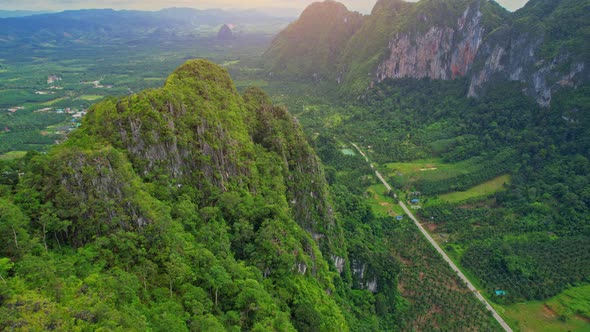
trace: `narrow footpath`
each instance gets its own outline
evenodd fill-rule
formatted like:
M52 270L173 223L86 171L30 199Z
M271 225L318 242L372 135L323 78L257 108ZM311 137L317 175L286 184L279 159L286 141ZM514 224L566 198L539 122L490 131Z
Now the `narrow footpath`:
M510 327L489 303L480 293L463 273L437 243L425 229L419 221L407 207L405 203L400 198L399 204L429 242L449 265L466 284L468 288L478 300L482 302L488 310L492 313L494 318L495 318L505 331L510 332L514 331ZM365 153L355 144L351 143L370 165L381 182L384 184L388 191L392 191L392 188L370 161ZM394 193L394 197L398 197Z

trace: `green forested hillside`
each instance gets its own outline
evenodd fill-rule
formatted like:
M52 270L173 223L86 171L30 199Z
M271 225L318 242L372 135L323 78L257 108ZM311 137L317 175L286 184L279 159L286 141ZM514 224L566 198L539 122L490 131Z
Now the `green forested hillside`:
M45 154L30 154L19 164L4 164L0 224L2 228L1 256L0 326L2 330L57 330L66 331L95 329L168 330L347 330L347 325L333 296L335 269L329 267L331 257L346 256L340 230L333 217L321 168L295 122L283 108L272 106L262 91L251 89L240 97L226 71L206 61L191 61L174 71L163 88L120 99L109 99L92 107L81 128L70 136L68 141ZM12 176L11 169L18 169L21 178ZM309 204L310 195L321 203Z
M91 330L218 331L227 330L284 331L409 330L419 328L495 330L499 327L441 259L418 234L412 223L396 223L390 216L377 214L358 196L360 185L371 183L370 170L359 157L325 160L331 166L326 176L298 123L282 106L273 106L267 94L252 87L239 96L226 70L205 60L188 61L169 77L164 87L121 98L110 98L91 107L81 127L72 133L67 141L45 153L28 153L24 158L1 161L0 203L0 283L0 327L9 330ZM321 153L335 155L328 140ZM335 175L334 167L346 167Z
M398 0L380 0L369 17L350 12L333 0L315 4L277 37L262 59L264 68L252 68L253 60L227 66L245 82L263 82L270 95L255 87L238 92L226 69L204 60L190 60L171 73L162 87L123 97L107 97L90 108L80 127L69 134L68 140L45 151L0 156L0 330L275 331L496 331L502 328L435 250L397 203L404 200L438 243L515 330L573 330L588 323L590 258L590 90L588 83L588 0L531 0L523 9L510 14L494 2L479 0L423 0L413 4ZM374 174L377 169L395 189L389 192ZM548 323L529 323L538 314ZM368 153L369 165L356 146Z
M341 74L337 74L339 59L350 38L355 34L363 22L363 16L356 12L350 12L343 4L329 0L322 2L318 2L311 5L301 14L301 18L282 31L275 39L263 56L263 67L274 76L286 78L311 79L319 80L324 79L335 79Z

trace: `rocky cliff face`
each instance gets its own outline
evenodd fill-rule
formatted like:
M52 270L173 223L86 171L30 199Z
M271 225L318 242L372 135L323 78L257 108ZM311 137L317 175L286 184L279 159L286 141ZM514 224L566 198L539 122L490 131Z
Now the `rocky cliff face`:
M587 0L531 0L523 9L511 14L493 1L481 0L422 0L417 3L407 3L400 0L379 0L371 14L347 41L341 53L334 53L329 62L337 65L337 70L330 70L327 76L343 84L343 90L350 93L361 93L369 86L387 79L410 78L427 78L441 80L465 79L469 81L468 97L477 97L485 93L487 86L495 82L508 81L520 82L524 93L536 99L540 105L548 106L556 89L576 87L589 82L590 34L587 27L590 17ZM306 55L304 67L299 66L296 61L285 61L285 66L292 66L291 71L296 73L298 66L310 72L319 72L323 67L317 61L315 54L326 54L329 46L314 43L314 53ZM293 45L287 38L279 36L273 45L272 52L279 53ZM325 37L326 28L320 23L327 20L319 20L319 27L316 33ZM310 7L306 15L312 16ZM299 43L305 42L303 35Z
M426 33L418 33L413 31L397 33L389 43L389 57L378 66L376 75L379 81L389 78L426 78L446 80L464 76L471 68L480 47L485 31L481 21L482 15L478 1L467 8L454 26L431 26Z
M273 106L269 98L260 90L251 87L244 95L245 103L256 105L254 109L257 124L256 129L252 134L254 142L277 154L283 167L283 175L287 189L287 199L292 209L294 219L306 230L311 234L314 240L318 241L324 250L335 255L341 255L344 244L340 230L336 224L324 174L318 158L309 145L302 131L298 120L290 115L284 107ZM339 256L333 256L334 264L337 269L345 264Z
M554 1L550 5L544 0L533 1L518 12L501 20L494 20L493 5L485 1L476 0L470 2L462 15L451 24L435 24L425 32L416 32L416 22L409 31L396 33L389 43L388 56L378 65L375 82L390 78L425 78L446 80L466 77L469 81L468 97L477 97L483 93L489 83L497 81L516 81L522 83L524 93L535 98L540 105L549 106L555 90L566 87L575 87L589 81L589 73L585 57L575 56L576 51L563 46L551 56L542 53L549 45L562 42L553 35L547 22L559 20L554 16L565 15L584 16L573 11L578 2L571 0ZM419 14L416 18L428 26L428 21ZM485 24L484 19L491 23Z
M560 88L572 88L589 81L590 77L585 60L574 57L571 53L565 52L551 58L544 57L539 53L545 40L545 35L537 33L524 33L513 27L506 27L503 29L496 31L484 45L478 56L484 64L472 72L470 76L470 84L468 93L469 97L476 97L485 92L486 84L494 80L509 81L514 81L522 83L524 92L528 95L534 97L539 104L546 107L550 105L553 93Z

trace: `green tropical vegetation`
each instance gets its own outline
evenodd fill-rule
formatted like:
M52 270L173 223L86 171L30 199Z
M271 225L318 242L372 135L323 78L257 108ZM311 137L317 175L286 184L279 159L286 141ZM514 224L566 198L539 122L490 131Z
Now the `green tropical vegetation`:
M226 71L207 61L191 61L178 68L168 79L164 88L119 99L110 98L92 107L80 128L71 134L67 142L52 149L46 154L29 153L23 159L6 162L3 173L1 270L3 284L0 313L1 328L76 330L80 329L185 330L239 329L252 330L345 330L347 326L341 310L329 293L335 291L334 278L338 274L328 267L329 253L343 257L344 249L338 226L330 215L324 180L318 163L298 128L283 108L273 106L261 90L251 89L240 97ZM310 204L306 198L311 190L324 204ZM315 241L307 230L325 234L325 239ZM324 259L319 247L328 255Z
M41 151L58 141L62 141L67 133L79 123L79 119L71 118L75 111L87 110L94 102L110 96L120 96L160 87L173 70L190 58L205 58L227 66L234 76L241 76L243 81L236 83L244 89L252 84L240 72L254 70L256 60L265 50L273 35L289 22L289 18L277 18L254 12L237 17L234 12L185 10L170 9L158 13L91 10L0 20L0 155L10 151ZM229 42L217 40L216 35L219 26L230 21L241 26L235 31L236 37ZM239 70L231 68L239 61L241 66ZM127 22L123 27L119 22Z
M52 35L51 46L42 42L52 30L11 42L34 42L37 53L30 57L0 48L0 108L13 109L0 113L0 330L345 331L500 331L500 325L434 249L400 207L397 200L406 201L425 228L515 331L588 331L590 294L590 88L587 80L588 6L587 0L531 0L523 9L511 14L493 2L474 0L423 0L413 4L397 0L379 0L370 15L359 15L332 1L311 5L300 18L271 40L280 22L269 20L266 32L235 33L230 41L215 38L221 24L188 33L186 24L157 26L164 30L129 30L135 41L124 45L99 31L74 30L85 46L70 45L67 37ZM376 79L376 70L389 55L389 42L403 34L411 42L435 28L458 29L452 43L470 34L462 30L469 20L481 25L479 51L451 80L435 80L423 75ZM374 174L377 169L395 189L390 193ZM370 157L370 165L356 148L357 144ZM136 18L137 27L154 18ZM74 122L68 108L81 112ZM473 90L478 77L486 81ZM102 47L89 47L90 40Z
M369 176L362 176L356 168L343 172L346 163L338 153L349 148L348 142L355 142L362 146L394 186L403 200L418 199L421 208L418 213L436 239L478 286L487 297L503 308L503 313L516 328L537 330L539 326L525 318L530 311L518 311L521 305L543 303L571 288L585 303L590 301L579 289L589 283L588 201L584 198L588 182L588 108L590 104L587 82L582 81L575 89L563 89L554 93L550 107L540 107L535 99L523 95L525 83L493 81L478 99L466 98L470 82L461 78L451 81L404 79L386 80L374 85L359 97L355 94L347 98L342 87L322 82L307 83L314 88L294 88L290 82L280 81L284 88L271 83L268 90L295 113L312 139L325 165L329 183L340 176L379 213L396 214L373 188ZM527 17L558 27L557 17L585 17L584 1L533 1L514 15L514 29L521 29L520 20ZM576 305L567 306L572 325L563 324L563 315L555 315L544 321L559 329L585 326L588 317L582 314L574 315ZM373 22L403 10L404 2L389 2L396 10L377 10L387 3L381 1L366 22ZM379 30L365 22L358 35L360 42L381 44L374 38ZM567 47L562 38L554 34L539 47L544 49L553 44L561 55ZM584 50L572 51L570 63L584 58ZM569 36L573 43L584 43L583 33ZM361 69L366 72L376 65L372 62ZM362 66L360 61L346 60L354 66ZM284 98L288 91L298 91L290 98ZM367 85L365 77L359 74L351 77L360 78ZM354 47L359 55L363 47ZM574 30L586 26L581 22ZM371 59L360 54L359 59Z
M513 320L514 325L525 330L566 331L588 331L590 328L588 324L588 293L588 285L585 286L573 287L565 291L561 294L545 301L537 301L513 304L504 307L507 318Z
M396 80L377 86L371 91L372 95L355 106L345 106L338 110L345 119L339 127L328 129L328 136L336 136L343 140L356 140L367 146L371 159L384 163L385 172L406 199L419 198L422 208L419 213L423 220L432 224L428 228L441 239L444 248L475 278L489 298L498 303L512 303L530 300L544 300L560 293L572 285L587 284L588 270L588 204L583 197L588 184L588 148L584 141L586 126L585 110L577 113L580 117L573 123L562 118L563 110L588 109L585 88L559 95L551 109L543 109L511 88L498 86L496 94L477 101L465 99L463 93L449 93L461 82L410 81ZM444 148L434 143L442 140L448 141ZM325 144L321 137L315 140L318 147ZM495 296L495 290L503 290L507 295ZM426 154L439 159L422 160ZM428 91L430 98L422 98L424 91ZM436 101L444 97L447 102L441 104ZM457 128L454 136L449 128ZM365 126L358 125L361 118Z
M263 56L264 60L263 67L274 76L280 77L321 80L334 77L335 72L339 69L337 59L343 51L348 41L360 27L363 21L363 16L356 12L351 12L342 4L335 1L330 0L322 2L316 2L307 7L299 19L281 32L273 41Z

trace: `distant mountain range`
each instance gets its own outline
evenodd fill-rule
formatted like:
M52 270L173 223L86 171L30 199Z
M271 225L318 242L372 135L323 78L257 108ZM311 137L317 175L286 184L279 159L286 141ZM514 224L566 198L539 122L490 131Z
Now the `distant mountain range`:
M18 10L11 11L5 10L0 10L0 18L22 17L30 16L34 15L52 13L49 11L38 11Z
M171 38L202 35L204 31L213 31L213 37L222 24L232 24L238 27L237 32L248 32L248 26L271 27L270 31L275 31L287 25L295 17L281 17L254 10L222 10L218 9L202 10L187 8L168 8L156 12L142 11L99 9L68 11L30 16L4 18L0 19L0 47L33 47L46 44L53 46L75 43L79 45L114 42L118 43L146 39Z

